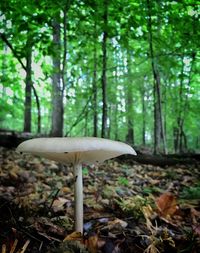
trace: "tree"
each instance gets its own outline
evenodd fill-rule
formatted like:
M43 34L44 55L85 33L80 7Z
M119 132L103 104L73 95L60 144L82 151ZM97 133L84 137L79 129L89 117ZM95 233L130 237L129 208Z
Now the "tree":
M27 39L26 48L26 79L25 84L26 82L25 91L25 101L24 106L25 104L24 122L24 132L31 132L31 110L32 86L32 66L31 68L32 62L32 43L30 38Z
M196 49L198 38L198 8L190 1L141 1L137 0L111 1L106 0L84 1L61 0L58 4L48 0L33 2L11 0L0 3L0 28L1 34L0 47L6 55L0 55L0 63L2 70L0 74L0 105L2 109L0 113L0 127L30 130L34 131L61 137L63 131L69 135L99 135L109 138L127 141L136 145L147 145L153 149L154 145L156 153L164 152L164 147L168 147L171 153L175 146L176 152L181 152L187 149L195 149L198 142L199 117L198 86L199 53ZM3 50L7 44L7 51Z
M127 58L128 76L128 80L126 92L126 105L127 123L128 131L126 137L126 141L131 144L134 144L134 128L133 124L134 118L133 101L133 84L134 86L132 75L132 71L131 66L132 68L131 61L131 51L127 50Z
M96 137L98 136L98 121L97 106L98 108L97 101L97 49L96 45L97 41L97 22L96 17L95 15L94 24L94 34L93 51L93 59L94 63L93 68L93 79L92 83L93 89L93 136ZM95 10L96 12L96 7Z
M147 24L149 39L148 37L149 47L149 51L152 69L154 81L153 89L154 91L154 151L156 154L163 151L166 155L167 151L165 136L164 127L162 115L161 93L161 83L160 74L158 68L158 64L156 63L156 59L154 53L153 43L152 22L151 4L149 0L147 0L147 10L148 14L147 19L148 19ZM161 139L163 143L163 150L162 150L161 145Z
M107 69L107 48L108 30L108 0L104 0L103 3L104 12L103 15L103 25L104 29L103 31L102 50L102 55L103 53L102 60L102 99L103 103L102 112L102 122L101 137L106 137L107 135L107 131L108 127L107 123L108 119L107 97L107 79L106 75Z
M51 136L57 136L59 137L63 135L63 95L61 83L61 47L60 28L59 17L60 13L58 11L57 15L59 16L54 18L52 23L53 33L53 42L54 50L55 50L53 54L53 65L52 84L52 119Z

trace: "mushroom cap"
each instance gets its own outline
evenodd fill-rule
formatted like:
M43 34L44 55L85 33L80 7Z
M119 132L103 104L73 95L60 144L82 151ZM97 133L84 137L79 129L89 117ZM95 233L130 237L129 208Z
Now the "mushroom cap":
M30 153L41 156L48 159L60 162L67 164L68 163L79 163L92 164L105 161L105 160L119 156L123 154L129 154L136 155L136 153L132 147L124 143L107 139L102 138L90 137L53 137L51 138L37 138L29 140L23 142L17 147L17 151L20 152Z

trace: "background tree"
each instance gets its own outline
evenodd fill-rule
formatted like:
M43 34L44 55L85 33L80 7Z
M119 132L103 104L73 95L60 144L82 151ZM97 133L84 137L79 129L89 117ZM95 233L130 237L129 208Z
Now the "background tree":
M70 136L79 135L102 136L130 142L137 146L145 146L155 150L155 152L166 152L166 146L172 152L184 152L188 150L195 150L199 148L199 116L198 109L200 105L198 96L199 68L199 51L197 51L197 42L199 38L198 8L190 1L141 1L137 0L123 1L76 1L63 0L57 4L47 0L37 2L15 1L3 1L0 5L0 31L1 35L0 48L3 53L0 56L0 127L8 129L33 131L48 135L59 136L66 135Z

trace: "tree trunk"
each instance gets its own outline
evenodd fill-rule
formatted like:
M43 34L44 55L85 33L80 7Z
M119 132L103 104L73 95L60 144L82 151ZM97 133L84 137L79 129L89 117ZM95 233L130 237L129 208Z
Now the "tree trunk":
M0 36L12 52L14 56L18 61L21 65L24 70L25 70L26 74L26 78L25 83L28 83L27 92L28 94L31 93L31 89L32 87L33 91L36 101L37 106L38 114L37 132L40 133L41 129L41 114L39 98L37 94L37 92L32 82L31 73L32 68L31 67L32 55L31 49L32 51L32 46L30 42L30 39L27 39L27 49L26 64L25 66L23 62L21 59L18 55L17 51L13 48L12 44L8 41L5 35L0 33ZM25 115L26 113L24 113L24 132L26 127L27 130L26 130L28 133L29 126L26 126L26 119ZM26 108L26 102L28 106L29 103L31 109L31 98L27 99L27 103L25 98L25 102L24 104ZM31 111L28 112L28 108L27 110L27 117L28 117L32 116L30 114ZM25 92L25 96L26 98L26 90Z
M101 137L103 138L107 136L107 127L108 129L107 122L108 113L107 110L107 79L106 75L107 65L107 40L108 36L107 32L108 18L108 0L104 0L104 12L103 16L104 28L103 34L102 49L103 56L102 65L102 99L103 103L102 114L102 124Z
M113 97L112 103L111 106L112 115L111 119L113 122L113 128L112 126L113 132L113 136L115 140L118 140L119 138L119 130L118 132L119 128L119 124L118 120L119 120L118 114L119 114L118 108L117 93L115 93ZM118 68L116 64L116 67L114 69L114 78L115 90L117 90L117 85L118 87L119 80L118 80L119 78L117 74ZM118 55L116 51L114 57L116 59L118 59Z
M131 62L131 58L130 56L131 52L127 51L127 57L128 75L128 82L126 92L126 101L127 99L126 105L127 121L128 129L126 137L126 141L131 144L133 145L134 143L134 135L133 120L134 116L133 105L133 83L132 79Z
M144 83L142 88L141 88L142 104L142 145L145 146L146 144L146 111L145 96L146 95L145 92L146 77L144 77Z
M117 103L113 106L114 118L114 122L115 128L114 135L114 139L117 140L119 139L118 134L119 136L118 129L119 129L118 122L118 108Z
M30 41L30 39L27 39L26 50L26 71L25 88L25 100L24 107L25 105L24 118L24 132L31 132L31 104L32 100L31 96L32 90L32 79L31 75L32 69L31 65L32 63L32 47Z
M96 20L95 19L94 30L94 50L93 54L94 60L93 79L92 86L93 84L93 136L96 137L98 136L98 121L97 104L97 51L96 47L97 39L96 22Z
M176 129L175 144L176 142L175 151L178 153L184 153L187 147L187 139L186 135L184 131L184 127L185 117L187 113L188 105L188 94L189 92L188 87L190 87L191 77L195 60L196 54L194 53L192 53L191 59L191 63L190 70L188 74L189 76L188 75L187 85L184 86L184 80L185 82L184 75L184 55L182 55L182 61L181 76L179 94L179 102L178 107L177 124Z
M51 132L51 136L55 136L60 137L63 135L63 91L61 83L61 54L60 28L60 24L58 23L56 19L54 19L53 22L53 41L55 52L54 50L53 59L53 65L54 71L52 77L52 121Z
M37 110L38 112L37 121L38 119L37 124L37 133L41 133L41 114L40 103L39 98L36 91L35 87L32 85L33 92L36 100Z
M154 150L155 154L162 152L167 153L166 142L165 137L163 120L162 115L161 93L161 87L160 76L157 65L155 61L153 45L152 23L151 14L151 9L150 0L147 0L148 17L148 21L147 25L148 27L149 41L149 48L151 63L154 81L154 85L153 89L154 93ZM161 139L163 143L163 149L161 146Z

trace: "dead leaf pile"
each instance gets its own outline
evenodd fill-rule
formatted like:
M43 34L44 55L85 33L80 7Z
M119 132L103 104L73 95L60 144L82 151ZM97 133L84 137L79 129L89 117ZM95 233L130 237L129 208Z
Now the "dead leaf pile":
M150 165L130 165L113 160L98 166L89 167L85 166L84 171L84 235L78 234L73 231L74 206L73 201L73 179L72 168L50 161L28 155L19 155L13 150L0 148L0 240L1 249L2 253L13 252L24 252L28 253L43 252L48 253L53 252L58 253L67 252L114 253L136 252L140 253L175 252L196 253L200 252L200 201L199 197L200 179L200 166L179 166L162 168ZM14 237L12 231L16 231Z

